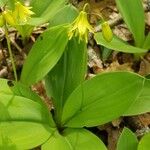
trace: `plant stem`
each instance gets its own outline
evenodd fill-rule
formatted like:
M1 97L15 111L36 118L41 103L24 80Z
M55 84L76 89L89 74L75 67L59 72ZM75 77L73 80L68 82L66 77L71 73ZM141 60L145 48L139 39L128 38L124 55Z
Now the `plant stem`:
M13 70L15 79L16 82L18 80L17 77L16 67L15 64L12 52L11 48L10 39L9 38L7 25L5 23L4 29L5 27L5 32L6 38L8 49L9 54L12 65Z

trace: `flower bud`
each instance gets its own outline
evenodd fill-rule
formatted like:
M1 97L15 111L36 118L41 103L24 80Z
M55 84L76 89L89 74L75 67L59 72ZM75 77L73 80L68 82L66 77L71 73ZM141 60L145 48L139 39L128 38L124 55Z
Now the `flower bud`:
M111 42L113 37L113 34L111 29L108 23L109 22L103 22L101 26L102 26L102 34L104 38L107 42Z

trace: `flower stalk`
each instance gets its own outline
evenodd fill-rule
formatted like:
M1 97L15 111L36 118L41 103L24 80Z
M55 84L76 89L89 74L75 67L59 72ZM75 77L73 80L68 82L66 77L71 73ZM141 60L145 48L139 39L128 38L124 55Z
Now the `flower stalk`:
M8 49L9 54L12 66L12 67L14 74L15 81L18 81L16 68L15 63L12 52L10 41L8 31L7 25L5 24L4 26L6 39L7 43Z

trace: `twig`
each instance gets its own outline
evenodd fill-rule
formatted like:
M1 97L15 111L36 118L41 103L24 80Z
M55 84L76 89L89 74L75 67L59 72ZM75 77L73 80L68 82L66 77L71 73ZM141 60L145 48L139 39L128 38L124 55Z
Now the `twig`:
M119 13L118 16L112 20L113 19L109 20L108 19L108 23L110 27L112 27L119 24L123 19L121 15ZM102 30L102 29L101 25L99 25L95 27L95 32L98 32ZM146 13L149 9L147 5L144 5L144 10Z

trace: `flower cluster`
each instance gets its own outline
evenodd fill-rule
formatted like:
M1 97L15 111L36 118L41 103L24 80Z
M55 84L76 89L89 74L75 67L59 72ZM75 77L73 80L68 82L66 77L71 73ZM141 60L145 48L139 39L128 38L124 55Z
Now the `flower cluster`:
M0 16L0 26L3 26L4 25L4 21L5 22L10 25L13 26L19 25L23 25L26 24L31 15L32 15L35 13L30 10L31 8L32 7L28 7L23 5L19 2L17 2L16 1L14 10L7 10L7 9L3 12L2 13Z

